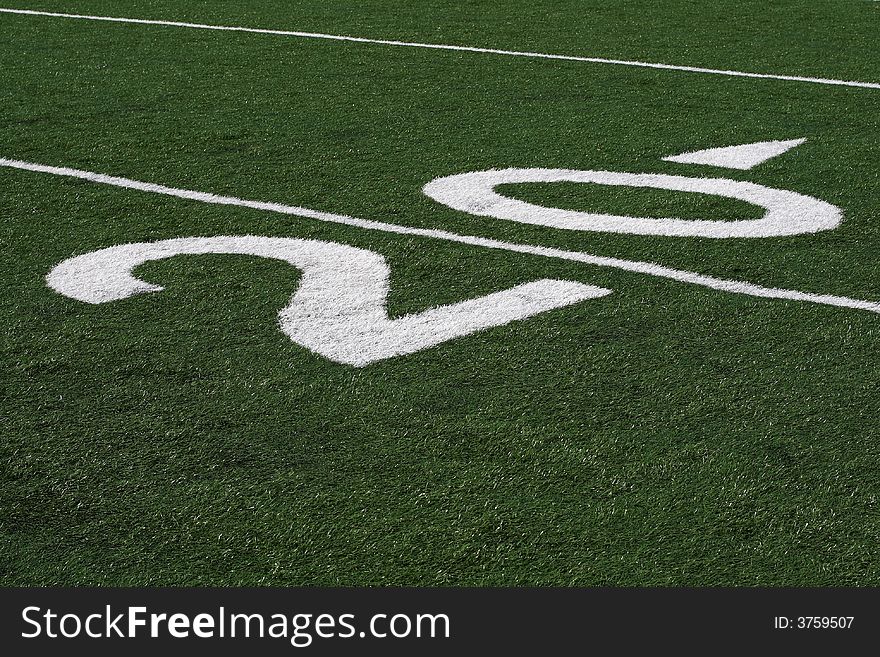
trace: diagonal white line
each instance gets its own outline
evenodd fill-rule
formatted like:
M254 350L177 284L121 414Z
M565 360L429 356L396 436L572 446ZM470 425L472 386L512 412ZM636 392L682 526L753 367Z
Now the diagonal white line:
M488 54L612 65L739 77L788 81L838 86L880 89L880 83L843 80L779 74L771 74L637 61L497 49L445 44L410 42L308 32L228 26L184 22L89 15L6 8L0 8L0 13L85 20L133 24L248 33L339 41L390 46L430 49Z
M219 205L235 206L289 215L383 232L416 236L494 249L567 260L665 278L727 292L764 298L792 300L868 311L880 313L880 303L833 295L815 294L775 288L769 288L745 282L721 279L647 262L633 261L547 247L508 242L434 229L417 228L319 211L302 207L268 202L254 201L171 187L71 168L50 166L10 159L0 158L0 167L4 167L75 178L97 183Z

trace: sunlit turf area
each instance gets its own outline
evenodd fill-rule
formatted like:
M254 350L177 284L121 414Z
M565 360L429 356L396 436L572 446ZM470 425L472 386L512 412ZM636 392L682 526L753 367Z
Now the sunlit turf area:
M0 0L0 7L38 13L0 13L0 314L0 574L5 585L622 585L671 586L880 585L880 3L859 0L577 1L125 1ZM105 299L117 251L58 265L114 246L251 235L304 250L300 261L214 248L128 263L131 276L164 290ZM509 202L453 207L422 191L434 179L496 169L590 172L595 179L499 183L493 193ZM708 148L799 140L748 168L662 159ZM364 276L351 274L358 253L386 272L387 296L362 314ZM780 225L800 227L779 234L707 235L713 225L744 226L779 206ZM526 297L534 281L561 281L584 294L555 302ZM605 227L551 225L549 217L613 217ZM275 30L279 33L214 30L151 21ZM40 12L141 19L135 23L47 15ZM306 285L314 279L318 292L349 304L315 301ZM517 200L530 204L521 219L504 216ZM480 298L471 315L440 319ZM313 245L335 245L333 266ZM473 50L415 47L409 44L468 46Z

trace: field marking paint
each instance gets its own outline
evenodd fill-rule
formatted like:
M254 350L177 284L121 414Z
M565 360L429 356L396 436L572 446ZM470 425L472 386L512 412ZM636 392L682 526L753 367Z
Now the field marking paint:
M742 170L749 170L773 158L777 157L806 142L805 138L785 141L769 141L693 151L662 158L663 161L688 164L705 165Z
M746 72L741 71L628 60L508 50L457 45L411 42L309 32L205 24L163 20L141 19L6 8L0 8L0 13L120 23L248 33L339 41L356 43L476 53L600 64L717 75L758 79L765 79L873 89L880 89L880 83L789 75Z
M218 236L169 239L157 242L118 245L68 259L53 268L47 276L48 286L61 294L86 303L98 304L164 289L132 276L132 270L143 263L188 254L240 254L283 260L304 272L298 287L287 306L279 312L280 328L292 341L336 362L361 367L389 358L414 353L462 336L612 293L607 289L571 281L542 279L469 300L390 320L385 307L389 286L389 268L383 256L372 251L333 242L257 236Z
M0 166L5 167L84 180L97 183L219 205L226 205L272 212L389 233L416 236L493 249L566 260L664 278L726 292L770 299L791 300L880 313L880 302L860 300L834 295L809 293L777 288L770 288L741 281L722 279L667 267L653 263L628 260L554 248L509 242L469 235L463 235L443 230L418 228L324 212L296 206L247 200L238 198L175 188L71 168L58 167L0 158Z
M771 188L753 183L720 178L697 178L658 174L638 174L604 171L531 168L507 168L464 173L438 178L423 186L423 192L432 199L457 210L480 216L569 230L611 232L627 234L673 236L693 236L714 238L787 236L837 228L842 219L842 212L837 207L809 196L790 191ZM759 219L724 221L697 219L631 217L540 206L505 196L495 191L495 186L507 184L569 182L670 190L711 195L741 200L766 209L765 215Z

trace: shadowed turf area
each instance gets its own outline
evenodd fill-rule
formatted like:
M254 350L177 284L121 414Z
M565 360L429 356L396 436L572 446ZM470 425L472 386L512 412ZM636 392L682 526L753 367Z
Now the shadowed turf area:
M737 295L623 271L155 195L0 167L0 359L0 578L14 585L880 585L880 369L877 364L880 314ZM0 157L82 169L194 190L301 206L369 219L636 260L767 286L880 301L880 90L263 35L0 14ZM880 83L880 4L858 0L757 2L497 1L240 2L0 0L2 7L309 31ZM118 244L194 236L247 234L337 241L382 253L392 270L388 311L393 318L545 277L610 287L610 294L359 369L331 362L293 343L278 330L277 314L297 288L299 272L285 263L244 256L183 256L142 266L136 273L166 291L93 307L56 294L43 281L52 266L70 257ZM845 221L832 232L762 239L677 238L565 231L467 215L429 200L420 188L436 177L496 167L543 167L726 177L811 195L842 208ZM627 215L754 219L761 212L741 202L683 193L557 183L510 186L504 192L536 204ZM662 157L695 149L804 137L808 142L747 172L663 162Z

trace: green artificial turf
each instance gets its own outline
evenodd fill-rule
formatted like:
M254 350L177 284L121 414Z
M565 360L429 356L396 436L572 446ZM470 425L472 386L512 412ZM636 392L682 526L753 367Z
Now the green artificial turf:
M744 296L612 269L171 198L0 167L0 355L0 582L11 585L880 585L880 370L877 363L880 314ZM880 90L274 36L0 14L0 157L85 169L151 182L398 223L637 260L782 288L880 301ZM1 1L6 7L308 31L880 82L880 4L857 0L598 2L445 1ZM44 284L46 272L65 258L121 243L226 233L333 240L380 252L392 268L388 313L396 317L542 278L562 278L610 288L613 294L458 339L418 353L358 368L335 364L291 342L277 327L277 314L296 289L299 273L285 263L240 256L187 256L144 265L137 273L166 291L93 307L58 295ZM815 196L843 208L844 223L834 231L783 238L714 240L564 231L466 215L428 200L420 188L435 177L494 167L549 167L730 177ZM752 206L715 197L559 183L510 186L505 192L532 203L621 214L726 219L758 217ZM661 158L688 150L804 137L807 143L748 172L661 162Z

